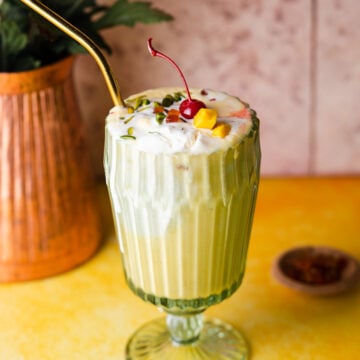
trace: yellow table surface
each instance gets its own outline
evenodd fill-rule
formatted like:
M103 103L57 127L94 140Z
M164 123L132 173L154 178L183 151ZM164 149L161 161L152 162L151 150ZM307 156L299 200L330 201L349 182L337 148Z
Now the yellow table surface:
M360 359L360 286L344 294L331 297L315 297L296 292L277 283L273 278L270 270L275 257L284 250L297 245L311 244L332 246L345 250L360 259L360 177L340 178L326 178L262 179L258 199L244 282L238 291L228 300L207 310L206 315L218 317L232 324L244 333L251 347L251 359L255 360ZM7 360L96 360L114 360L124 359L124 350L127 338L142 324L161 315L154 306L144 302L131 293L124 281L119 251L115 239L105 188L100 188L100 196L107 236L105 243L95 256L85 264L64 274L43 280L14 284L0 284L0 360Z

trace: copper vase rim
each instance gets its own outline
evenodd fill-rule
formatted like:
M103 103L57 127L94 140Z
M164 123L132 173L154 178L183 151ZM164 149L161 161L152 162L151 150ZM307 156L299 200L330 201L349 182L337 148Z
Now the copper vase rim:
M43 66L39 68L25 71L15 72L0 72L0 95L9 95L25 93L40 90L64 81L71 73L75 57L76 56L69 56L51 64Z

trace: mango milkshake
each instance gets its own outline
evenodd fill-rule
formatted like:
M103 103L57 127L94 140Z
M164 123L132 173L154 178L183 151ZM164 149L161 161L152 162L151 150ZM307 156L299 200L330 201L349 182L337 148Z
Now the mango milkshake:
M186 94L183 88L161 88L148 90L133 96L126 100L127 107L115 106L106 118L104 166L126 278L131 289L142 298L170 312L178 312L204 309L208 306L219 302L233 293L242 282L259 178L260 150L258 128L259 123L254 111L238 98L222 92L205 89L191 89L191 95L207 106L190 119L183 118L179 108Z

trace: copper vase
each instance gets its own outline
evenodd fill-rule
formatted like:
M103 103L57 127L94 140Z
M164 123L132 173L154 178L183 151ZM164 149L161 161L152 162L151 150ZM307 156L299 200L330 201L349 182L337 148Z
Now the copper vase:
M35 70L17 73L0 73L0 282L20 281L46 277L66 271L87 260L98 248L101 237L100 224L96 202L95 184L91 169L72 80L73 58L68 58L55 64Z

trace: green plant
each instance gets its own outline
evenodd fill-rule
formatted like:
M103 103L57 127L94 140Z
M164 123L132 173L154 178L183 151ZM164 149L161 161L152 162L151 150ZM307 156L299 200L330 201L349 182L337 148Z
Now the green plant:
M59 60L71 54L84 53L85 49L27 7L18 0L0 0L0 72L13 72L34 69ZM115 0L113 4L109 6L98 4L96 0L48 0L43 3L83 31L90 37L102 48L110 53L111 49L99 32L104 29L120 25L131 26L138 22L145 24L172 20L172 16L161 10L152 7L151 3L142 1Z

